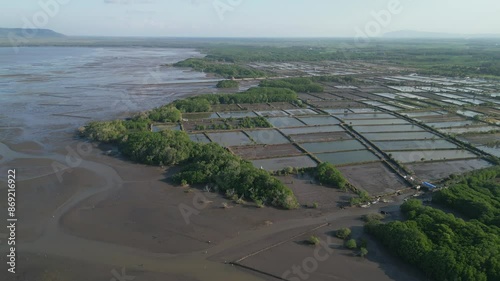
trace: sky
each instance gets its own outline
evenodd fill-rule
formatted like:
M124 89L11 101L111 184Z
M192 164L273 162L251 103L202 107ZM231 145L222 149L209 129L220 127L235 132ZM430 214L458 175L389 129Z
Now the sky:
M500 0L325 0L25 0L7 1L3 0L0 12L0 27L15 28L48 28L67 35L86 36L149 36L186 37L327 37L380 36L387 32L405 30L463 34L500 34Z

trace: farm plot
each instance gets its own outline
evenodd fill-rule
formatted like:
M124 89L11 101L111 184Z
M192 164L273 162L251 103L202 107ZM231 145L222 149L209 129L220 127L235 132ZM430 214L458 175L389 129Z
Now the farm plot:
M233 153L242 157L243 158L252 160L257 159L274 158L288 156L296 156L304 153L295 146L296 145L290 144L282 144L280 145L260 145L244 146L232 147L230 148Z

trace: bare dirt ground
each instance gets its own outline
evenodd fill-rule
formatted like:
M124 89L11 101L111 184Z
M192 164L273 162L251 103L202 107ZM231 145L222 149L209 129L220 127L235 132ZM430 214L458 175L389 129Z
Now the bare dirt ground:
M407 188L406 182L393 172L382 162L374 162L374 163L352 166L347 166L339 167L339 169L346 178L355 186L368 192L372 196L376 196L396 192L397 190Z
M336 206L347 194L328 188L306 183L308 179L283 179L295 191L300 201L309 204L315 201L319 203L319 209L303 208L293 211L286 211L269 208L258 209L251 204L239 205L210 193L173 186L164 181L166 171L160 168L138 165L107 156L95 147L81 158L79 164L62 172L59 179L56 172L46 169L55 162L68 166L67 149L41 154L14 151L11 146L1 145L2 165L17 167L23 176L19 179L20 197L19 217L22 222L19 229L18 252L20 256L17 276L7 275L4 269L0 274L2 280L31 281L53 281L74 280L97 281L114 279L114 273L123 271L139 280L174 280L187 281L240 280L244 281L275 280L270 276L223 263L232 261L235 256L241 257L246 251L248 243L258 247L288 240L292 237L325 222L333 222L342 217L346 225L355 224L365 209L340 210ZM373 265L366 267L354 257L338 256L326 269L331 276L339 276L339 280L352 280L346 275L334 275L338 271L342 271L347 265L362 268L367 273L356 280L373 280L370 276L385 276L376 280L410 280L405 277L385 275L387 269L375 266L378 259L375 255ZM290 260L288 251L273 252L274 272L293 266L292 262L306 258L311 249L297 244L298 249ZM67 147L78 147L79 141L67 141ZM31 146L19 144L24 152ZM324 274L322 268L313 279ZM346 260L346 264L337 265L340 259ZM228 204L230 208L221 208L223 202ZM4 245L0 245L2 251L6 250Z

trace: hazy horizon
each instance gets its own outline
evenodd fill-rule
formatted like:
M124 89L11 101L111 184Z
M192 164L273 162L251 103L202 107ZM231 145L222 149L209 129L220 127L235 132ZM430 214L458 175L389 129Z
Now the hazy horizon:
M407 0L362 0L354 2L346 2L322 0L312 1L292 0L285 2L281 0L266 1L262 0L175 0L171 1L149 0L90 0L85 2L73 0L44 0L38 1L21 0L14 2L6 2L0 14L0 27L11 28L46 28L71 36L153 37L210 37L221 38L236 37L265 38L269 37L292 38L358 37L363 36L378 37L389 32L405 30L428 32L475 35L476 34L500 34L500 1L482 0L473 2L464 0L435 2L428 0L417 1Z

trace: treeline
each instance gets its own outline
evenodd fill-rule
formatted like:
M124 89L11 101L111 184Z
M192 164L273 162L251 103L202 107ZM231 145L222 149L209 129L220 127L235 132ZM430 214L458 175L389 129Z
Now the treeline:
M322 184L327 185L341 189L345 190L348 182L338 169L333 165L327 162L323 162L316 167L314 171L314 175L317 180Z
M239 85L238 81L230 80L221 80L223 81L219 81L216 85L217 88L238 88L239 86Z
M265 80L261 82L259 86L264 87L280 88L284 88L292 90L296 92L306 92L304 93L313 92L324 92L324 87L317 83L314 83L311 78L301 77L296 78L289 78L273 80Z
M174 180L179 183L198 184L213 184L218 191L230 197L242 197L253 200L258 205L266 204L286 209L293 209L298 207L299 205L292 191L277 179L273 177L266 171L255 168L251 162L241 159L215 143L199 145L194 149L191 157L186 161L182 171L174 176Z
M346 57L341 53L336 52L329 48L325 47L295 46L284 47L262 46L219 46L215 47L210 47L206 59L214 61L235 63L250 62L283 62L306 61L317 61L342 59Z
M256 87L241 93L231 94L207 94L176 101L173 104L177 109L184 113L191 112L207 112L211 111L211 105L222 104L230 104L247 103L251 104L256 103L279 102L296 102L298 98L297 93L289 89Z
M457 211L468 218L478 220L486 224L493 225L500 227L500 166L495 166L497 167L473 172L466 176L462 176L458 178L451 178L455 183L450 187L436 192L433 197L433 201L439 204Z
M421 201L411 200L402 205L401 209L407 219L405 222L397 221L384 224L377 222L371 222L366 225L366 230L373 235L394 254L408 263L417 267L433 280L438 281L448 280L459 281L487 281L500 280L500 229L494 226L489 226L476 220L466 222L442 211L429 207L422 206Z
M229 130L249 128L271 128L272 124L268 122L266 118L258 116L260 117L247 117L235 119L231 118L224 119L222 123L217 124L203 125L196 125L194 129L199 131L210 130Z
M312 79L311 80L315 82L332 82L342 84L358 84L362 82L362 81L354 77L350 76L314 76L310 78Z
M117 144L121 153L128 158L139 163L162 166L181 165L182 171L173 177L179 183L202 184L212 184L216 186L218 191L240 198L245 198L255 201L259 206L266 204L280 208L291 209L298 207L298 202L291 190L267 172L256 168L250 163L231 153L217 144L201 144L193 142L185 132L168 130L160 132L151 132L149 128L153 122L152 118L158 120L178 120L176 109L170 106L164 106L128 120L122 120L99 122L91 122L79 130L82 137L98 142ZM264 118L259 117L255 118L241 118L238 125L250 128L255 127L268 127L272 125ZM174 116L171 119L167 116Z
M169 122L173 123L181 121L182 115L180 111L174 105L166 105L154 109L150 111L139 114L127 120L102 121L100 122L91 122L80 129L80 135L91 140L108 143L116 143L118 142L127 135L131 133L149 131L151 126L155 122Z
M213 73L228 79L233 78L257 78L266 76L265 72L234 64L223 64L215 62L205 59L196 58L192 58L174 64L175 67L188 67L192 68L197 71L203 71L209 73Z

